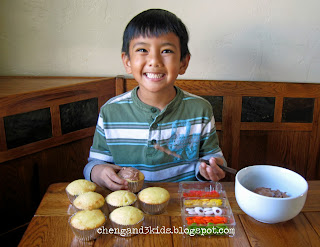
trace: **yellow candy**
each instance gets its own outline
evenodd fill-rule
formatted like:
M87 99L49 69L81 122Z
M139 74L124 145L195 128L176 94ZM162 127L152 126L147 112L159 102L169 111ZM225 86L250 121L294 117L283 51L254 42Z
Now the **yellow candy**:
M222 200L220 199L197 199L195 200L185 200L184 203L185 206L197 206L195 205L204 206L221 206L222 204Z

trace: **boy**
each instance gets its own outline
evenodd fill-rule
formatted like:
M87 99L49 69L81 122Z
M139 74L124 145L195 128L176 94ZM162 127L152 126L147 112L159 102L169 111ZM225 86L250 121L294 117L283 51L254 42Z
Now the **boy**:
M115 174L123 167L135 167L145 174L145 181L159 181L175 182L187 180L211 180L218 181L226 175L216 164L227 165L219 146L211 105L202 98L184 91L174 86L177 76L184 74L188 66L190 58L188 47L188 34L186 28L180 19L168 11L159 9L150 9L139 14L131 20L124 31L122 51L122 60L128 74L132 74L139 85L133 90L111 99L101 108L88 163L84 169L85 178L112 190L127 189L127 182ZM169 155L156 149L155 145L168 149L177 155ZM209 159L210 165L198 162L199 158Z

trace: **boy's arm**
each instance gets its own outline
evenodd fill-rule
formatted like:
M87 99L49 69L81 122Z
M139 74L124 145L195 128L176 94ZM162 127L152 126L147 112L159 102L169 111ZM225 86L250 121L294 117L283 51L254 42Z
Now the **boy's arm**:
M214 116L210 115L211 120L205 125L202 131L200 143L199 158L209 160L211 168L208 168L206 164L202 162L197 162L195 170L195 174L197 179L201 181L207 181L209 177L213 177L217 180L223 178L225 173L219 168L216 164L227 166L227 163L219 146L219 142L218 137L216 132ZM201 175L200 171L201 169L203 174L205 173L207 178ZM216 157L218 159L212 159Z
M103 117L101 113L99 115L97 124L93 140L93 143L90 149L90 151L88 161L83 171L84 176L86 180L92 181L91 176L91 172L94 166L102 164L110 163L113 164L114 162L112 155L107 144L104 128L103 121Z

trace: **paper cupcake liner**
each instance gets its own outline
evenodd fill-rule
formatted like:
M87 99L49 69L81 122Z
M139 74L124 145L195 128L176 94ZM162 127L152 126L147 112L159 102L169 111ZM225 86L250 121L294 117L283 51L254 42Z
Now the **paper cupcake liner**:
M143 225L144 217L139 221L139 222L133 225L124 225L116 223L110 219L111 224L114 230L114 234L118 235L122 237L130 237L138 234L141 227Z
M83 230L78 229L72 226L71 222L71 218L77 213L75 213L71 216L70 216L68 221L69 223L69 225L72 231L76 237L77 238L82 241L90 241L98 238L100 235L97 230L106 225L107 219L107 217L105 223L98 227L93 229Z
M106 203L104 203L102 207L98 208L89 208L91 209L86 208L82 209L78 208L74 205L72 204L74 212L76 212L84 210L90 210L99 209L106 215L108 215L108 207Z
M73 203L74 199L75 200L78 195L71 195L65 188L65 190L70 202Z
M108 202L107 205L107 206L109 210L109 214L110 213L117 208L123 207L126 206L131 206L138 207L138 200L136 194L135 197L136 195L136 200L130 204L126 205L117 206L109 204Z
M135 193L139 192L142 188L144 183L144 179L137 181L128 181L128 190L134 193Z
M139 203L140 207L145 213L153 215L161 214L165 212L168 204L169 202L169 200L163 203L159 204L149 204L144 202L140 200L139 199Z

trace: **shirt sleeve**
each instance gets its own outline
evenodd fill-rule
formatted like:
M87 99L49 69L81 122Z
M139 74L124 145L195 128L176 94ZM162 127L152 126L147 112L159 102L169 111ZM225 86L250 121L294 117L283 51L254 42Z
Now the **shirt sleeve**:
M93 143L90 149L89 155L88 162L83 171L85 179L92 181L91 180L91 172L94 166L100 164L110 163L114 163L114 161L111 153L108 146L106 134L107 132L105 128L105 122L102 111L100 111L93 140Z

